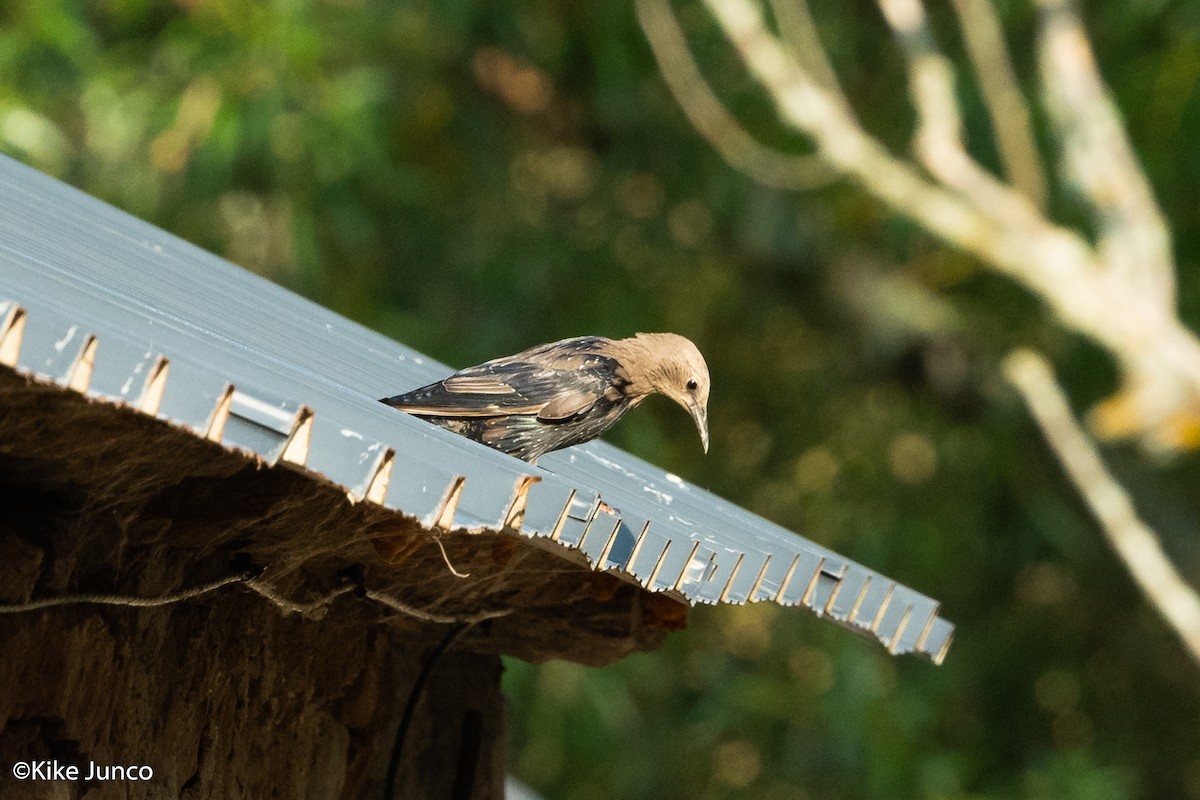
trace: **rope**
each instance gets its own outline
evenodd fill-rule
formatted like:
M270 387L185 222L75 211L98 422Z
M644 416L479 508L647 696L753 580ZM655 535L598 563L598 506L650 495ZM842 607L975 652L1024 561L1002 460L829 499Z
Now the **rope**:
M225 577L207 584L173 593L154 597L146 597L111 594L79 594L35 599L24 603L6 604L0 605L0 614L11 614L58 606L84 604L136 607L155 607L168 605L191 599L211 592L233 583L246 582L251 581L252 575L244 573Z
M364 597L400 613L428 623L470 625L511 614L514 609L495 609L464 616L441 614L410 605L389 594L352 584L343 585L325 595L307 603L299 603L280 594L276 588L258 579L258 571L231 575L200 586L154 597L94 593L65 595L31 600L24 603L0 604L0 614L13 614L66 605L103 605L140 608L161 607L185 601L207 594L234 583L241 583L285 612L307 615L328 605L338 597L361 589Z

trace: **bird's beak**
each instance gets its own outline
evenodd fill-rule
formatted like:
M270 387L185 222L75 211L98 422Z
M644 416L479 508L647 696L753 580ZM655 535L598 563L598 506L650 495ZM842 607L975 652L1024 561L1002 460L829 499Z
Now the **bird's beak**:
M707 453L709 448L709 436L707 416L707 410L698 403L693 401L689 403L688 409L695 422L699 432L704 452Z

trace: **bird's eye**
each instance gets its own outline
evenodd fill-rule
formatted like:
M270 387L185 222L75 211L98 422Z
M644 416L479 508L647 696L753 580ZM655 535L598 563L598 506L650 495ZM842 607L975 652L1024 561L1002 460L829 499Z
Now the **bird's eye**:
M689 379L686 384L687 391L695 391L698 387L698 382L694 379Z

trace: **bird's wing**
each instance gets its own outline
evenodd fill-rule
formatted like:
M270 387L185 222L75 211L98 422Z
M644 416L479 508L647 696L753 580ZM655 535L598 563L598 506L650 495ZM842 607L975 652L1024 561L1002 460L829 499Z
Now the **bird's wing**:
M473 375L455 374L441 381L443 387L449 391L458 394L479 394L483 395L504 394L512 394L516 391L496 375Z
M562 421L585 411L612 389L619 365L612 359L593 351L599 337L582 337L540 346L516 355L493 360L461 371L443 380L398 396L385 399L385 403L417 415L449 417L486 417L508 415L534 415L546 421Z
M603 391L599 393L586 389L579 389L561 393L552 400L541 407L537 414L539 420L554 422L565 420L585 411L596 403Z

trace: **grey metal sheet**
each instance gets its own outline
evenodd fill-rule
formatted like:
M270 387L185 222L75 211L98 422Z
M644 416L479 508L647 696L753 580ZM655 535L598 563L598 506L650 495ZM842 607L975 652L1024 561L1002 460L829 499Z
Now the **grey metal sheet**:
M526 535L551 536L564 515L576 492L569 482L551 475L549 480L545 478L529 487L526 498L526 508L521 531Z
M415 517L426 525L432 525L461 474L452 469L426 459L419 459L407 454L396 457L384 505Z
M65 382L83 347L89 332L85 330L68 314L50 306L36 307L27 318L21 346L21 363L33 374L39 377Z
M760 590L772 557L772 553L768 553L752 548L747 548L744 559L739 563L737 573L731 577L725 591L728 601L735 603L751 602L761 599L754 595Z
M519 478L515 477L507 484L502 480L465 480L462 488L454 520L455 525L475 529L499 530L504 526L506 514L516 499Z
M838 584L833 595L824 610L825 614L840 622L848 622L851 612L856 606L862 594L874 577L870 571L854 565L847 572Z
M673 542L673 546L664 553L653 580L647 584L647 588L657 591L673 590L684 582L690 574L694 575L693 581L702 576L709 561L696 559L701 543L690 539L682 539ZM711 551L706 551L703 555L711 555Z
M917 651L928 656L935 663L940 664L945 657L953 638L954 630L954 625L939 617L933 619L926 636L925 641L918 644Z
M90 393L114 401L133 404L138 401L156 360L156 355L143 344L112 336L104 338L104 353L99 353L99 340L97 346L96 359L90 382Z
M658 568L672 542L670 538L657 530L655 525L652 521L639 537L627 562L620 565L621 569L635 578L638 582L647 587L656 576ZM689 540L685 539L681 541L681 545Z
M223 428L222 443L259 454L269 463L277 462L303 404L297 401L275 396L269 391L240 384L234 388L229 399L229 412Z
M576 491L568 504L556 530L551 537L567 547L577 547L581 541L592 520L598 512L600 498L598 494L591 492Z
M677 591L691 602L743 602L769 600L807 607L855 630L870 633L897 652L914 649L939 659L952 637L953 626L937 617L936 602L600 441L545 457L536 468L382 406L375 400L447 375L449 368L7 158L0 158L0 321L15 303L28 312L17 368L66 384L94 335L88 394L139 406L150 374L167 359L167 376L155 415L205 435L219 421L224 442L273 463L284 455L360 498L369 495L428 524L498 528L516 507L518 487L527 486L520 531L581 549L596 568L618 570L655 590ZM290 444L302 428L306 448Z
M876 576L872 580L884 580L882 576L826 548L798 537L794 533L725 501L673 475L601 442L592 442L570 450L549 454L541 460L548 469L579 471L590 485L614 485L624 480L641 487L637 502L657 507L657 514L650 512L651 518L656 520L665 514L668 520L689 531L691 536L703 540L729 543L735 541L768 552L782 553L801 551L800 569L805 575L791 580L778 600L785 605L801 604L821 616L839 581L852 569L858 574ZM908 594L922 601L911 606L910 616L917 617L904 623L924 629L937 614L937 602L906 588ZM816 559L822 559L821 574L812 585L803 579L813 575L805 570ZM892 640L872 631L886 646ZM700 519L711 534L690 521ZM811 590L809 602L803 602L805 593ZM922 648L923 655L933 656Z
M365 497L380 467L385 453L392 452L392 476L398 463L403 457L385 442L369 439L362 433L337 422L326 415L314 415L309 451L306 466L309 470L325 476L332 481L346 487L350 495L357 500Z
M802 600L803 604L818 616L823 616L829 603L841 582L841 574L830 572L823 567L818 573L816 581L811 587Z
M606 556L600 566L606 569L618 569L629 560L637 543L643 533L647 528L650 522L633 516L625 516L617 529L611 545Z
M671 580L672 573L664 569L667 579L672 581L667 588L678 590L688 597L694 597L702 587L714 583L719 566L717 552L701 543L696 541L687 560L683 565L678 577ZM660 581L664 576L660 574Z
M872 575L866 587L860 592L856 606L851 608L846 621L850 624L864 631L870 631L884 606L889 600L895 586L893 581L878 575Z
M615 541L621 526L633 521L611 513L598 513L593 518L584 533L583 539L578 545L579 549L588 557L589 562L597 569L603 569L603 562Z
M902 586L896 586L888 603L877 617L874 629L880 641L894 653L902 637L914 622L914 604L920 600L919 596ZM922 619L919 624L925 624Z
M783 605L799 605L804 603L804 599L809 596L819 580L822 572L825 557L808 548L800 548L789 564L788 570L783 579L776 600Z
M712 604L720 602L737 603L746 602L758 574L769 556L758 551L740 552L727 547L713 551L713 560L708 573L697 585L686 584L681 588L685 595L694 602Z
M203 367L180 359L170 362L169 370L157 416L163 419L190 428L203 436L208 429L219 400L230 385L225 375L216 369Z

